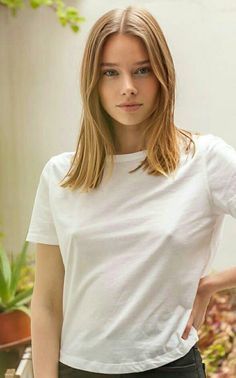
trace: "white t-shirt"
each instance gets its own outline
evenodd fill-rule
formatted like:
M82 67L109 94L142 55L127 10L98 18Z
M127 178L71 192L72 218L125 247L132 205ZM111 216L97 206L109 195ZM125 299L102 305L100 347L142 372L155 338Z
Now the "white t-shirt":
M146 150L128 154L116 155L113 174L110 180L90 193L73 192L58 185L68 170L74 152L66 152L52 157L43 168L38 187L27 237L27 241L59 245L65 269L63 300L63 321L59 361L74 368L101 373L128 373L144 371L158 367L184 356L199 339L197 331L193 326L186 341L181 337L189 319L200 278L210 273L213 260L220 240L224 216L228 213L236 219L236 151L221 138L211 134L198 136L194 135L196 150L194 157L181 152L181 162L175 174L170 177L148 175L142 168L130 175L128 171L135 168L146 155Z

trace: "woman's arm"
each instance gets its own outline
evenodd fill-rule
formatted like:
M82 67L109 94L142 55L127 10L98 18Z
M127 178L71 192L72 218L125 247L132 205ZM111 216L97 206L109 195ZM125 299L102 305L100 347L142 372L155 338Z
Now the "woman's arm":
M217 292L222 290L236 288L236 267L234 267L218 273L208 275L201 278L199 282L198 288L191 313L189 319L182 336L183 339L187 339L192 326L192 325L198 330L204 322L208 306L211 299L211 296Z
M200 281L200 288L201 292L206 293L212 295L217 292L222 290L236 288L236 267L235 267L219 272L203 277Z
M34 378L58 378L58 364L60 349L60 339L63 316L62 303L63 297L64 267L59 247L55 245L37 244L36 257L35 278L34 289L31 304L31 326L32 348L32 360L33 364Z

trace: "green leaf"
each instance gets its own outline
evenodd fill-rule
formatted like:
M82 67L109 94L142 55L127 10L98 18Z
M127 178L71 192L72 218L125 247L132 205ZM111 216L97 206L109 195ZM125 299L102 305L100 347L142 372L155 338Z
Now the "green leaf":
M25 241L22 248L21 252L13 260L11 264L6 253L2 246L0 246L0 312L5 312L10 310L17 305L18 307L28 303L31 299L33 290L33 286L24 289L20 291L19 288L22 281L21 273L27 265L26 255L29 242ZM18 288L18 293L16 292Z
M78 32L79 30L79 26L75 25L71 25L71 29L75 32Z
M9 302L8 301L7 307L11 308L12 306L25 304L29 302L31 299L33 291L33 287L32 287L28 289L22 292L21 292L14 297L14 299Z
M29 242L27 241L24 242L21 252L17 255L17 256L15 260L12 265L12 277L10 285L10 290L12 294L14 294L17 288L17 286L19 282L22 268L26 265L26 255Z
M66 25L68 21L64 18L61 18L60 16L59 20L62 26L66 26Z
M57 9L56 15L57 13L58 18L66 18L66 14L64 10L62 9Z
M72 7L67 7L66 10L66 15L70 17L70 16L74 17L72 16L77 16L78 14L78 10L76 8Z
M8 300L9 287L8 286L4 279L3 275L0 269L0 302L2 302L2 303Z
M9 298L9 294L11 278L11 270L10 263L8 259L8 257L3 247L0 244L0 296L3 302L7 300Z
M43 3L39 0L30 0L30 4L33 9L35 9L41 6L42 4Z
M39 8L40 5L35 4L31 4L31 6L34 10L35 9Z

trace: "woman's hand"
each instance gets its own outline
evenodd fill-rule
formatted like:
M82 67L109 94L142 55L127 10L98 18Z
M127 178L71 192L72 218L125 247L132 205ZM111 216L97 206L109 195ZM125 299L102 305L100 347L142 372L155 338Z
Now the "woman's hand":
M210 283L210 278L209 276L205 276L199 281L199 285L198 288L191 313L186 327L182 336L183 339L187 339L191 328L193 325L197 331L198 330L204 322L207 309L208 306L211 299L212 293Z

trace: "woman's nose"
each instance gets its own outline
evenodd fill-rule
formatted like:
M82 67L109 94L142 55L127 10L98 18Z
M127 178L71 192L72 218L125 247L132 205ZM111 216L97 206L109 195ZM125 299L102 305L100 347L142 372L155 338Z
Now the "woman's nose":
M137 89L134 83L133 79L128 76L124 78L122 85L122 94L135 93L135 94L137 93Z

